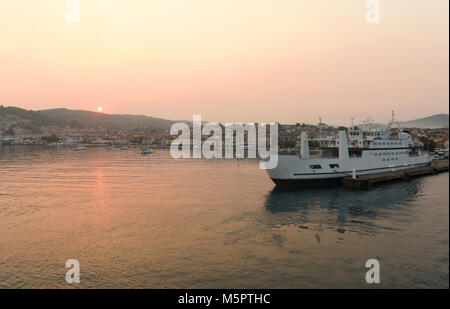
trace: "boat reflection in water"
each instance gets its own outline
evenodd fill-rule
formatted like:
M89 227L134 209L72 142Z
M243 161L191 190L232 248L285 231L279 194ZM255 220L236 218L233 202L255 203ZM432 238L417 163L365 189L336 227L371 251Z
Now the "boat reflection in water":
M340 233L344 233L348 230L357 233L376 233L378 229L387 229L377 223L377 218L391 212L401 212L402 216L411 207L408 202L413 201L421 189L421 179L414 179L408 182L388 184L370 191L357 191L340 187L313 189L307 189L294 191L276 187L266 197L265 208L281 220L279 225L294 224L304 228L306 223L317 222L317 213L328 213L327 220L320 222ZM293 212L297 215L289 215ZM396 229L391 226L389 229Z
M297 256L291 260L291 271L300 273L303 280L301 286L328 287L364 287L362 274L368 270L364 268L366 260L374 258L380 261L383 287L395 288L406 287L448 287L448 190L443 188L448 186L448 174L444 173L390 184L367 191L355 191L340 187L294 191L273 190L267 194L264 207L266 211L264 222L277 236L280 252L286 252L286 256Z

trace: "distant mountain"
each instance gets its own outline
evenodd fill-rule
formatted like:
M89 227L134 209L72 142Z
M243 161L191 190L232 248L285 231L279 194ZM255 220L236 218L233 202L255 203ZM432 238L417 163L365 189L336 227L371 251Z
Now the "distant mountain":
M68 126L81 128L84 127L95 127L114 128L131 129L140 127L144 127L157 130L162 130L169 129L175 121L141 115L113 114L109 114L80 110L72 110L63 108L35 111L22 109L15 107L6 107L0 106L0 127L8 127L8 124L15 123L20 123L35 126ZM449 127L449 114L436 114L436 115L409 121L399 122L402 127L434 128ZM383 124L375 124L381 126Z
M65 120L58 119L38 112L37 111L27 110L15 107L8 107L0 106L0 121L16 123L23 123L28 124L34 126L63 126L69 123Z
M73 110L62 108L57 109L41 110L36 112L41 115L46 116L62 121L68 121L84 127L97 127L130 129L140 127L144 127L161 130L162 129L169 129L175 121L141 115L113 114L108 114L88 111L80 110Z
M398 121L401 127L410 128L427 128L431 129L438 128L449 128L449 114L437 114L431 116L413 120L407 121ZM389 123L371 123L371 127L376 128L385 128ZM363 126L365 124L356 124L359 126Z
M438 128L449 127L449 115L447 114L437 114L431 116L409 121L400 122L400 125L404 127L428 128Z
M161 130L169 129L175 121L141 115L113 114L107 114L81 110L73 110L62 108L36 111L23 109L16 107L8 107L0 106L0 127L7 127L11 124L18 124L38 127L43 126L68 126L78 128L100 127L109 128L134 129L140 127L145 127L150 129Z

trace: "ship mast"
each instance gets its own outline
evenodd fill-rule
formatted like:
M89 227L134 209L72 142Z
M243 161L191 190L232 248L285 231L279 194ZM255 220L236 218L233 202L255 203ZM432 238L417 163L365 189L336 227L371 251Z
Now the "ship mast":
M322 126L321 123L322 125L321 121L321 117L319 117L319 137L322 138Z

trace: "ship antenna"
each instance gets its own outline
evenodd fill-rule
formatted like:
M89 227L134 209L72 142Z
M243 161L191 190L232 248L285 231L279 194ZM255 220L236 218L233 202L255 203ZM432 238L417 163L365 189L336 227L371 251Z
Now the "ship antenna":
M322 134L322 130L321 121L321 117L319 117L319 135L321 138Z

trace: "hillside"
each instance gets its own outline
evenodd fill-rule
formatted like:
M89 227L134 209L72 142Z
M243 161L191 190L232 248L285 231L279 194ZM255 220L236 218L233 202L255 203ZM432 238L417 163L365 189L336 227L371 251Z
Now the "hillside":
M0 123L10 123L25 124L33 126L64 126L70 124L65 120L63 120L48 116L49 115L42 114L36 111L28 110L23 109L15 107L8 107L0 106Z
M79 110L71 110L63 108L58 109L42 110L37 113L59 120L66 121L73 121L85 127L97 127L130 129L140 127L145 127L155 129L169 129L170 127L175 121L141 115L113 114L108 114Z
M431 116L413 120L408 121L400 122L400 125L404 127L430 128L436 128L449 127L449 115L447 114L437 114Z
M6 107L0 106L0 127L7 127L12 124L17 124L37 127L46 126L68 126L78 128L98 127L111 128L134 129L132 128L144 127L157 130L163 130L168 129L175 121L141 115L131 115L107 114L81 110L71 110L63 108L35 111L22 109L15 107Z
M175 121L141 115L111 114L100 113L82 110L72 110L63 108L35 111L22 109L15 107L6 107L0 106L0 127L7 127L11 124L23 124L37 127L44 126L69 126L77 128L92 128L97 127L130 129L142 127L158 130L162 130L169 129ZM431 116L413 120L400 122L400 125L404 127L433 128L449 127L449 114L437 114Z
M426 129L445 128L449 128L449 114L437 114L432 116L406 121L399 121L400 127L411 128L421 128ZM389 123L371 123L371 126L377 128L385 128ZM362 123L356 125L362 126Z

